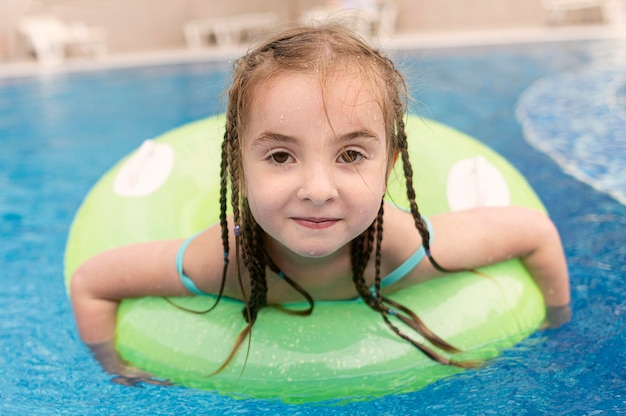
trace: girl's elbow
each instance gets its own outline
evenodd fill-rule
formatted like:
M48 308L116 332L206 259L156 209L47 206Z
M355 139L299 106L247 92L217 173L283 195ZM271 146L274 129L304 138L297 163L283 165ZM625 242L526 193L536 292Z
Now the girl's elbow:
M551 244L558 243L560 246L560 238L558 230L556 226L547 213L533 209L527 208L525 214L526 221L530 234L537 244L547 243Z
M78 299L83 299L93 297L93 289L92 285L93 281L93 273L89 264L89 260L79 266L72 274L69 289L71 299L74 301Z
M540 239L541 238L546 240L560 247L561 245L561 241L559 232L555 224L552 220L547 214L543 213L539 213L538 226Z
M114 335L115 319L115 312L119 302L108 299L102 288L106 287L100 284L98 277L100 274L88 262L80 266L72 275L70 286L70 295L72 307L78 330L80 337L85 343L90 344L112 339Z

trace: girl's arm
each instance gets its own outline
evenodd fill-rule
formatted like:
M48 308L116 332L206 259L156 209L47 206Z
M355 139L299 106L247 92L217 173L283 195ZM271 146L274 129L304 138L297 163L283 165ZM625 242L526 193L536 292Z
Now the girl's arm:
M547 308L546 324L554 328L570 320L571 315L569 278L566 261L558 231L550 219L544 214L532 209L517 207L504 207L502 208L483 208L439 215L432 218L435 234L432 253L441 265L449 269L473 269L516 257L520 259L533 277L544 297Z
M178 280L175 264L175 255L182 241L174 240L136 244L113 249L99 254L89 259L76 270L72 278L70 290L73 309L80 337L88 345L102 343L113 339L115 334L116 310L121 299L145 296L166 296L185 295L184 287Z
M89 347L93 355L105 371L117 376L112 380L121 384L134 385L139 382L156 383L162 384L167 382L153 379L151 375L129 366L121 358L115 348L115 330L117 309L121 299L140 296L185 294L175 280L175 253L181 241L168 241L125 246L101 253L88 260L77 269L72 278L70 290L72 304L79 334L84 343Z
M176 255L183 240L171 240L136 244L113 249L99 254L89 259L76 270L72 278L70 290L72 304L79 334L84 343L89 347L106 372L119 375L114 381L124 384L134 384L139 381L154 382L149 375L126 365L115 350L115 329L117 308L122 299L147 296L184 296L189 294L180 281L176 267ZM208 230L196 237L188 247L185 256L185 271L196 278L195 283L208 292L220 283L211 281L211 276L221 276L221 256L201 255L211 252L212 232ZM219 267L219 273L211 273L211 266ZM207 279L197 279L199 275ZM214 249L221 250L221 246Z

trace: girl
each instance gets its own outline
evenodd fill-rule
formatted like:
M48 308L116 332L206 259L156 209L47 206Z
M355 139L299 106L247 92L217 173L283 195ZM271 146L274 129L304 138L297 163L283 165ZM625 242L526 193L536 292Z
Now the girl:
M390 312L385 294L431 279L449 270L472 269L519 256L541 290L548 309L546 325L557 326L570 319L568 269L557 230L543 213L517 207L475 209L423 218L415 200L403 118L407 108L407 87L391 61L350 33L337 27L291 29L256 47L236 62L228 103L226 127L222 149L221 222L188 240L157 241L122 247L99 254L81 265L73 277L70 291L79 334L107 371L121 375L120 382L150 381L149 376L123 364L113 348L116 312L120 299L147 296L179 296L209 293L244 300L248 329L240 336L239 344L254 323L259 309L267 305L306 299L333 300L360 298L381 315L391 329L439 362L459 365L399 333L387 317ZM387 178L398 157L402 158L411 210L405 211L383 202ZM381 290L385 277L412 258L415 265L394 283ZM405 318L433 344L448 347L407 311ZM230 197L232 215L225 214Z

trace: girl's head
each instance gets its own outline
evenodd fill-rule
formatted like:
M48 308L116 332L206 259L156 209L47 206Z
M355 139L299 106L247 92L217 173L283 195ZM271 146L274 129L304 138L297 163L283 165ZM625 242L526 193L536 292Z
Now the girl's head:
M281 276L309 301L310 307L306 314L312 311L313 301L306 291L282 273L268 253L266 231L258 224L253 215L255 201L250 199L245 177L246 142L253 133L248 132L249 125L258 118L259 109L273 99L267 92L280 78L316 80L316 91L320 92L325 121L338 140L343 132L334 130L334 101L338 96L345 97L345 102L355 106L356 111L361 111L359 103L366 102L370 112L381 119L371 129L381 144L377 179L369 182L379 186L375 190L374 210L352 239L344 243L351 257L353 278L356 289L367 305L379 312L392 330L432 357L444 363L446 359L415 342L400 331L388 318L393 315L404 321L436 345L448 350L449 345L433 336L409 310L406 316L391 309L388 302L380 293L380 272L385 182L397 155L401 156L407 187L407 194L415 225L429 254L429 234L418 210L413 189L411 164L408 157L407 140L403 120L407 105L407 89L404 79L389 59L352 33L339 27L328 26L317 28L299 28L286 31L264 42L236 61L228 103L225 134L222 146L221 181L221 214L220 218L225 256L224 280L229 260L229 227L226 214L228 206L227 195L229 182L231 191L230 200L235 228L236 243L234 256L238 263L241 258L249 273L249 286L249 292L244 313L249 323L246 335L256 319L258 310L266 305L267 296L266 269L269 268ZM374 253L375 289L373 293L366 284L364 274L372 253ZM351 159L350 145L336 159ZM352 91L346 89L346 84L358 90L354 100L350 99ZM363 170L363 182L374 176ZM290 157L282 153L279 158Z
M336 115L333 106L337 99L346 101L346 106L353 105L356 111L361 111L363 101L378 108L374 117L382 134L376 134L384 149L383 164L377 177L382 186L375 183L363 181L377 199L371 212L372 203L366 206L366 223L343 244L355 238L375 222L386 186L386 179L405 139L403 120L405 113L407 97L404 79L389 59L351 32L338 26L296 28L276 35L251 50L235 63L232 85L229 94L223 160L223 180L225 185L227 168L232 189L231 202L235 221L245 236L242 240L242 257L247 264L258 265L260 274L264 274L262 263L258 264L258 245L251 237L264 238L258 224L259 216L255 206L255 196L248 188L254 178L246 166L250 137L258 133L249 127L259 116L260 110L268 107L268 90L281 87L280 80L286 78L307 77L320 85L315 92L320 94L326 120L336 139L342 132L334 130L338 125L334 119ZM349 103L352 90L358 90L359 97ZM343 87L346 93L336 91ZM305 113L311 109L304 108L301 112ZM368 258L360 256L365 263Z

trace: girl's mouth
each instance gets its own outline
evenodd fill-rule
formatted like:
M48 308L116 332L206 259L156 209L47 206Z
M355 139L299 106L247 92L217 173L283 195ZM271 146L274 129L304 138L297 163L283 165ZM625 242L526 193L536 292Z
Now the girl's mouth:
M325 229L331 227L340 220L336 218L326 218L304 217L298 217L293 219L297 224L306 228L317 230Z

